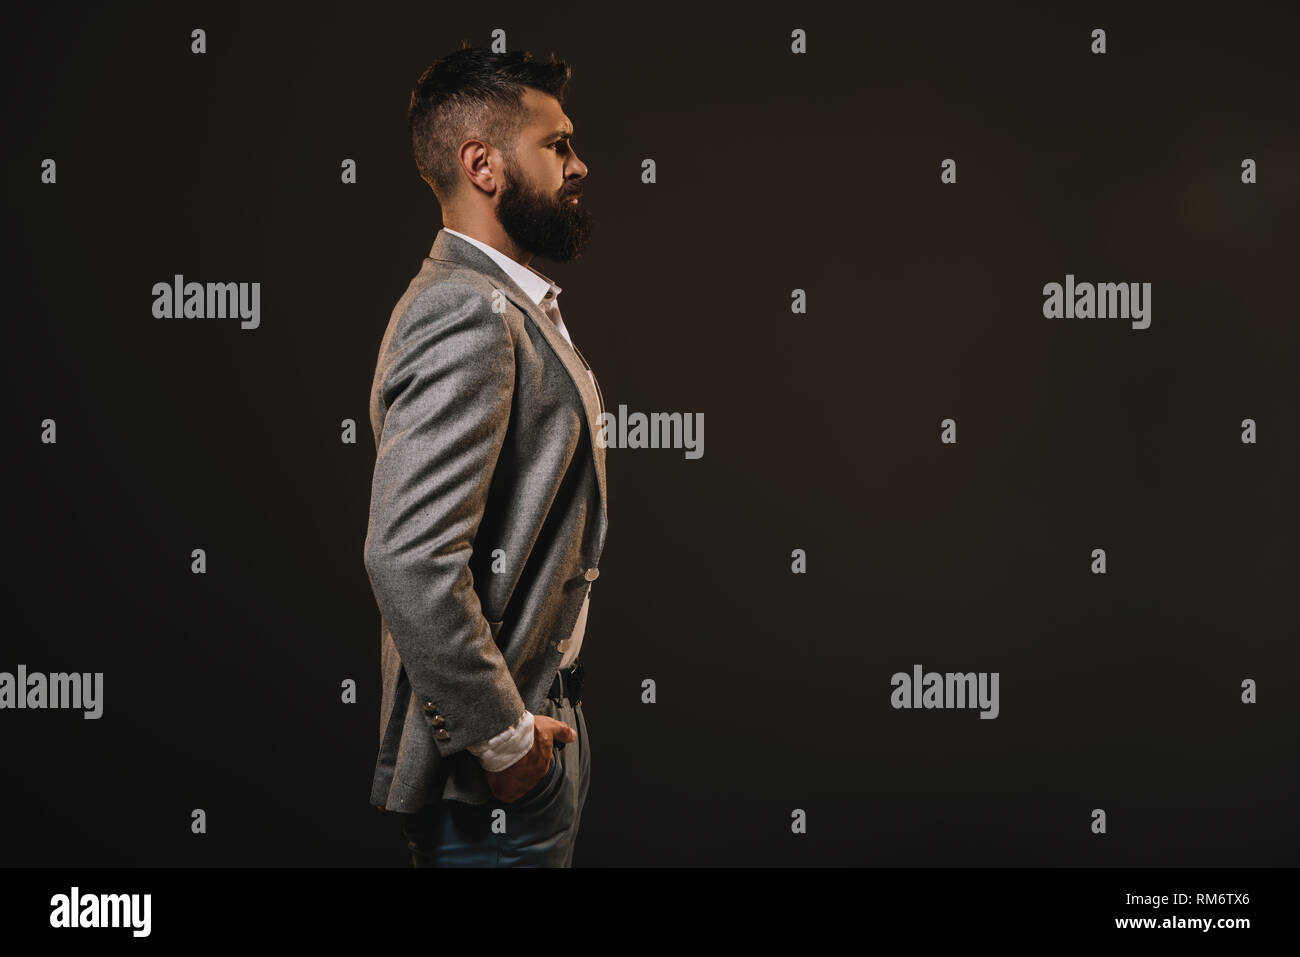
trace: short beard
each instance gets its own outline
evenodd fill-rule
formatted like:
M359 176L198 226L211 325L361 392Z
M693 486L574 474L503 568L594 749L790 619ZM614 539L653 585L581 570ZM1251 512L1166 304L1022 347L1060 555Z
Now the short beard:
M506 233L516 245L530 253L557 262L567 262L578 257L589 241L592 229L591 217L580 202L568 203L567 198L581 192L581 185L566 182L564 189L555 197L535 190L517 174L510 174L502 190L496 210L497 217Z

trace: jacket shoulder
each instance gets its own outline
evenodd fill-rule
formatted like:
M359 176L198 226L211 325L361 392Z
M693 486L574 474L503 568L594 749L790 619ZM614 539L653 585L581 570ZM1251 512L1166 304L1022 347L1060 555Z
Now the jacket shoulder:
M481 327L484 333L502 335L513 341L507 314L494 308L497 287L488 276L463 266L432 261L435 268L425 268L416 278L392 317L391 330L392 345L397 346L412 337L445 325L461 327Z

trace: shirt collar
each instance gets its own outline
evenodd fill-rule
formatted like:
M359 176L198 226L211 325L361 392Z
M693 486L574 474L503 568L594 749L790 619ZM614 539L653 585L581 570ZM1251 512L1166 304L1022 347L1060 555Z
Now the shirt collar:
M554 300L560 292L562 288L552 280L531 267L520 263L498 250L479 240L444 226L443 230L465 240L480 249L496 262L524 291L539 307L549 292Z

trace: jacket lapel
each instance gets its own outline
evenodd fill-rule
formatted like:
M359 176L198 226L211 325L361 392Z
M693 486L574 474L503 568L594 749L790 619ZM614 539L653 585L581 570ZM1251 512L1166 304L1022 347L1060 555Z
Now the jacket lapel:
M595 440L601 429L599 396L593 384L594 372L590 379L585 364L563 336L556 325L507 273L502 270L492 258L470 243L439 229L428 258L453 262L488 276L496 287L528 316L546 339L566 370L581 398L587 423L601 501L602 516L606 510L606 480L605 449Z

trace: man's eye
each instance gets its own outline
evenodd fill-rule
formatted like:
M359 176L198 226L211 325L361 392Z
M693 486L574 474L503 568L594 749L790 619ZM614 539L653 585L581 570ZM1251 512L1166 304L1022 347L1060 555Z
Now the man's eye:
M558 152L563 150L567 150L567 144L563 141L556 141L555 143L551 144L551 148L555 149Z

